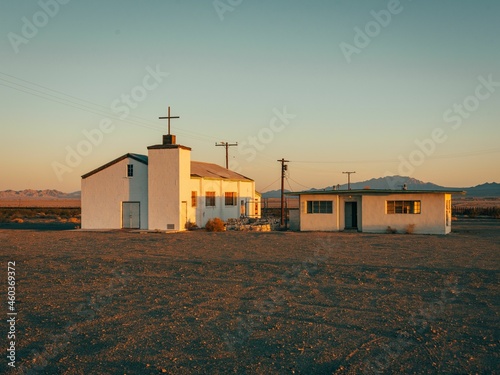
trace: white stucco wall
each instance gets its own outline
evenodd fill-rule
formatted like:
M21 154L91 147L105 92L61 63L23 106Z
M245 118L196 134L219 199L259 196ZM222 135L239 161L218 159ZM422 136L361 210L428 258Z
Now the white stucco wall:
M180 147L175 148L168 148L148 149L148 154L149 172L148 176L149 196L149 230L167 230L167 224L173 224L175 230L185 230L184 222L181 225L181 202L185 200L189 206L190 202L190 150Z
M243 201L248 215L248 210L252 209L252 202L255 196L254 181L249 181L229 180L205 178L193 178L191 184L193 190L197 189L198 196L197 209L195 210L196 222L198 226L203 227L209 220L217 217L225 221L232 218L240 218L241 201ZM237 194L236 205L225 205L225 192L234 192ZM206 192L215 192L215 206L206 206Z
M122 228L122 202L130 202L128 201L140 202L140 225L141 229L146 229L148 225L148 166L131 158L125 158L117 163L86 178L82 178L81 185L82 194L81 199L82 213L81 224L82 229L118 229ZM134 167L134 177L127 177L127 165L131 163Z
M334 195L301 195L299 203L300 217L300 231L339 231L339 223L338 216L339 212L338 201L338 196ZM310 214L307 213L307 201L332 201L333 209L331 214L320 213Z
M345 202L357 202L357 216L358 230L363 232L380 233L385 233L388 226L404 234L409 225L414 224L414 234L446 234L451 232L451 220L446 221L446 200L451 200L451 195L442 193L407 193L403 194L369 195L354 194L352 196L331 194L305 195L300 195L300 231L334 231L345 230ZM421 201L421 214L386 214L386 201ZM307 214L307 201L333 201L333 214Z
M408 225L415 224L413 233L420 234L444 234L448 233L445 223L445 193L437 194L398 194L379 196L362 196L362 203L363 223L362 232L384 233L388 226L398 231L398 233L404 233ZM386 201L390 200L421 201L421 214L386 214Z

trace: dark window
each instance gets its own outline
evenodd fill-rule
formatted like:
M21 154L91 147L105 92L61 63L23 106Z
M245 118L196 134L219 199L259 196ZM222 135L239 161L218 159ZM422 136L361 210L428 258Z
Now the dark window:
M225 205L228 206L233 206L237 205L237 196L236 192L226 192L225 195Z
M307 213L312 214L318 213L323 214L329 214L333 213L333 202L331 201L307 201Z
M206 206L209 207L215 207L215 192L206 192Z
M127 177L133 177L133 164L128 164L127 167Z

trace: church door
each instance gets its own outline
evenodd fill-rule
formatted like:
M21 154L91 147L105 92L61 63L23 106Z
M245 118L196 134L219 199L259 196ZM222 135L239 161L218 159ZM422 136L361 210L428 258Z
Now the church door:
M122 228L131 229L140 229L140 202L122 202Z

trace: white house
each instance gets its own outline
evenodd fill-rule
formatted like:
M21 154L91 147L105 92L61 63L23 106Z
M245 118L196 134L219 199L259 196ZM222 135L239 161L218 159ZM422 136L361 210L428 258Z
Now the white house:
M126 154L82 176L81 197L82 212L81 225L82 229L110 229L131 228L155 230L185 230L187 222L203 227L209 219L218 217L224 220L242 217L260 217L260 196L255 190L255 184L252 179L215 164L194 161L190 160L191 148L175 144L175 135L163 135L163 143L148 147L148 155Z
M355 230L362 232L379 233L385 233L389 227L399 233L405 233L408 229L417 234L447 234L451 232L451 194L463 193L461 191L427 190L376 190L364 189L362 190L345 190L311 191L296 192L287 194L299 196L299 208L298 213L292 214L290 219L292 227L302 231L332 231Z

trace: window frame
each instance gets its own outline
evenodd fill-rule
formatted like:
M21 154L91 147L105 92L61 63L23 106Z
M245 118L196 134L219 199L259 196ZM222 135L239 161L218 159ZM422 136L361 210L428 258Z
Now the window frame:
M235 192L225 192L224 199L224 205L227 206L237 206L238 200L237 193Z
M130 178L134 176L134 167L133 169L134 165L132 164L127 164L127 177Z
M309 200L307 201L306 202L306 213L309 214L333 214L333 201L331 200Z
M197 207L197 200L198 194L197 196L197 191L192 191L191 194L191 207Z
M208 191L206 192L205 193L205 206L208 207L216 207L216 192L214 191Z
M386 214L421 214L421 200L386 200Z

